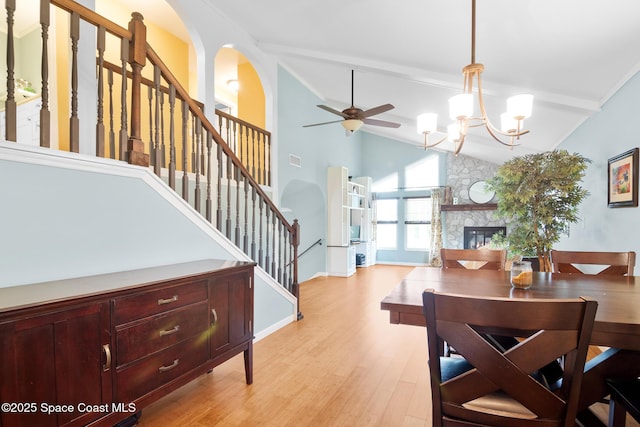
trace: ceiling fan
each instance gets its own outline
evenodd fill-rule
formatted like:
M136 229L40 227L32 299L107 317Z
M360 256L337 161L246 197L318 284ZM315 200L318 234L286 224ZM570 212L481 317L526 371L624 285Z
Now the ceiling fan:
M338 120L307 125L302 127L309 127L341 122L348 134L355 132L364 124L392 128L399 128L400 124L383 120L375 119L369 117L391 110L395 107L391 104L384 104L367 110L363 110L354 106L354 70L351 70L351 106L343 111L339 111L325 105L316 105L320 108L344 118L342 120Z

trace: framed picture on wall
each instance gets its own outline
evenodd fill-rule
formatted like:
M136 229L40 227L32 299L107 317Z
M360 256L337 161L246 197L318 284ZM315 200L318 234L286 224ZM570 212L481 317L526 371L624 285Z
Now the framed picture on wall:
M611 158L608 161L608 207L638 207L638 162L639 148L635 148Z

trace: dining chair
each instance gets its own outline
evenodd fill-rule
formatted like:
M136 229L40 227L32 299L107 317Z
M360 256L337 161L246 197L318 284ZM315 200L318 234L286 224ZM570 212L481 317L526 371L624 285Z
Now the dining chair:
M506 259L506 250L490 249L486 248L474 249L455 249L441 248L442 269L455 268L476 270L477 269L504 270ZM511 346L517 344L511 337L502 337L496 336L495 339L496 344L506 346ZM457 353L455 348L445 341L443 344L443 354L446 356Z
M423 312L426 319L433 419L433 426L501 426L505 427L552 426L574 426L585 360L598 302L586 298L570 299L520 299L477 297L440 293L428 289L423 292ZM503 352L486 341L483 333L492 332L519 337L519 344ZM561 380L549 385L537 370L564 356L564 369ZM452 342L462 357L441 357L438 351L443 339Z
M598 252L576 251L569 251L551 250L551 259L554 272L561 273L589 274L608 275L622 275L633 276L635 261L635 252L631 251L627 252ZM598 266L603 270L593 273L585 272L589 267L587 266Z
M633 417L635 421L640 422L640 379L636 378L630 379L607 379L607 384L610 394L608 427L624 427L626 424L626 414L628 413Z
M442 248L441 252L442 268L456 268L479 269L504 270L506 259L506 250L480 248L482 249L454 249Z

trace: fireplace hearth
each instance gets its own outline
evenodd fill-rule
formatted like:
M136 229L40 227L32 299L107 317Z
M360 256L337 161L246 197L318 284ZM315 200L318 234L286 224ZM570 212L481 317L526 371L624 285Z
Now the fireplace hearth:
M502 233L506 235L506 227L501 226L495 227L496 226L488 227L468 227L464 226L463 237L464 249L478 249L489 244L494 234Z

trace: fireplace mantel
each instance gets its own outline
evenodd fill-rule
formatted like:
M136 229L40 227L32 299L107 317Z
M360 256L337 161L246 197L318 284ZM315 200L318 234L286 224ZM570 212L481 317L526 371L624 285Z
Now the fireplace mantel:
M480 210L493 210L497 209L497 203L487 203L485 204L445 204L441 205L441 211L459 211Z

